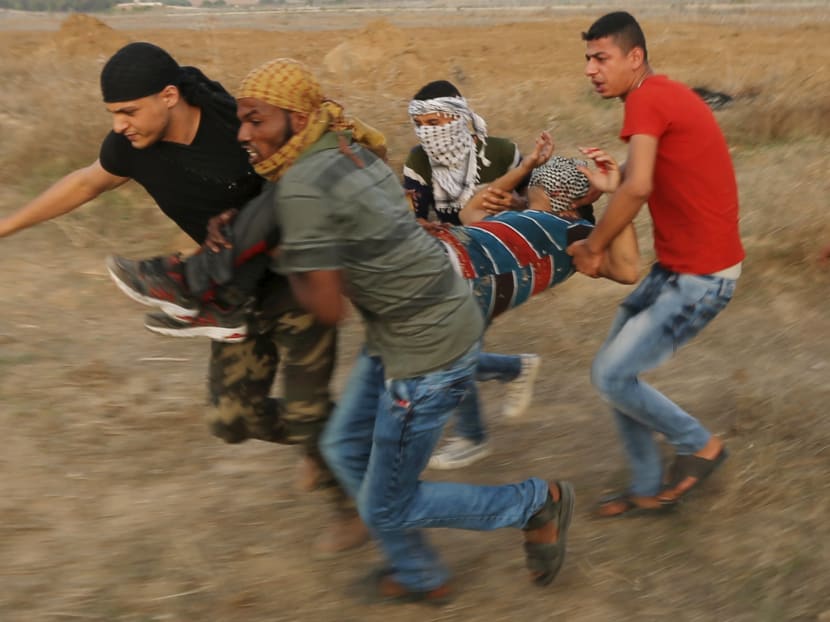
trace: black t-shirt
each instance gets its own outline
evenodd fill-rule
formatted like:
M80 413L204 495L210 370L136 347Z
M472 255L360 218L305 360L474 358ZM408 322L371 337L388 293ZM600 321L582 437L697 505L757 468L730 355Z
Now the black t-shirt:
M230 123L208 107L202 107L200 125L192 144L186 145L162 141L143 149L136 149L122 135L111 132L102 143L99 158L104 169L113 175L132 178L146 189L164 213L200 245L205 240L207 222L212 217L230 208L240 208L260 192L263 181L253 170L248 161L248 156L237 141L238 124Z

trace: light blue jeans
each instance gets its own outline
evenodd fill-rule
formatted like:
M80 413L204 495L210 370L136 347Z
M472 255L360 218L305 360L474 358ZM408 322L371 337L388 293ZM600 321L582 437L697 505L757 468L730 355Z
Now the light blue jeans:
M477 443L483 442L487 436L486 429L482 418L477 386L473 383L455 411L454 434ZM480 382L494 380L502 382L509 382L516 379L521 372L522 361L519 355L504 355L481 352L478 358L475 373L475 379Z
M547 482L534 478L519 483L499 486L481 486L455 483L422 481L420 477L448 419L472 385L479 349L476 345L460 358L439 371L408 379L386 379L382 361L363 352L358 357L344 391L320 441L320 446L325 460L349 494L355 498L360 515L382 547L395 580L411 591L427 591L446 583L449 573L428 543L420 527L442 527L479 530L524 526L530 517L541 508L548 495Z
M632 476L629 493L640 496L656 495L661 488L662 468L660 451L652 433L659 432L673 445L677 454L691 454L703 449L711 434L693 417L652 387L638 378L641 373L656 367L671 357L678 348L696 335L728 304L734 294L735 280L702 275L672 273L656 263L650 273L622 303L607 338L595 358L592 367L592 383L612 407L623 445L629 460Z

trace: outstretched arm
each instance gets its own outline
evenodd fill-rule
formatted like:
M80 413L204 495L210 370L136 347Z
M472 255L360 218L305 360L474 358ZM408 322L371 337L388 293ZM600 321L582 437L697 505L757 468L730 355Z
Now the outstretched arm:
M17 211L0 219L0 238L45 221L66 214L103 193L126 182L128 178L120 177L110 174L101 165L97 159L93 164L68 174Z
M553 153L554 144L549 132L542 132L536 141L534 149L527 157L522 160L518 167L512 169L475 194L460 211L459 218L464 225L479 221L492 214L484 208L484 203L487 192L491 189L508 192L512 192L530 173L533 169L547 161Z

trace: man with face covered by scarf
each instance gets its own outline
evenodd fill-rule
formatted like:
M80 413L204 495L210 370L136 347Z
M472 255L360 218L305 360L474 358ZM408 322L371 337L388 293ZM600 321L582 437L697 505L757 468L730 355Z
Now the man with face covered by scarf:
M515 143L507 139L488 136L486 122L470 108L468 103L452 83L443 80L427 83L415 95L407 108L420 144L411 151L404 166L404 184L418 218L426 222L432 211L440 223L459 224L458 213L481 185L491 182L517 166L521 160L521 155ZM501 191L490 207L495 211L526 206L519 196Z
M458 216L461 210L482 185L494 181L519 166L522 158L517 145L508 139L488 136L486 122L470 108L469 104L452 83L443 80L428 83L417 92L407 108L419 143L410 153L403 168L403 183L418 222L437 233L441 226L462 224ZM482 352L477 369L477 380L497 380L505 384L502 415L513 418L520 416L531 403L533 386L541 359L534 354L504 355ZM451 469L467 466L489 455L490 449L477 392L475 388L463 401L456 414L453 434L431 459L430 468ZM482 197L490 213L511 209L522 209L528 205L522 194L490 187ZM429 221L431 211L439 224ZM522 192L526 183L517 185Z

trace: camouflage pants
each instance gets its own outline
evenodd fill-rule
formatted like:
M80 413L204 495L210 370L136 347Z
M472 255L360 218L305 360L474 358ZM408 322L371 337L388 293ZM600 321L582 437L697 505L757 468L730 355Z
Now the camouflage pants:
M238 443L253 439L282 444L300 445L304 451L320 468L321 475L319 485L330 490L338 509L348 511L353 507L320 456L317 443L333 407L329 386L335 363L337 339L336 328L322 325L296 303L285 279L269 279L270 290L266 301L261 304L265 317L259 317L250 337L241 343L212 342L209 375L209 423L212 433L229 443ZM282 364L282 398L271 397L270 393L280 364Z

